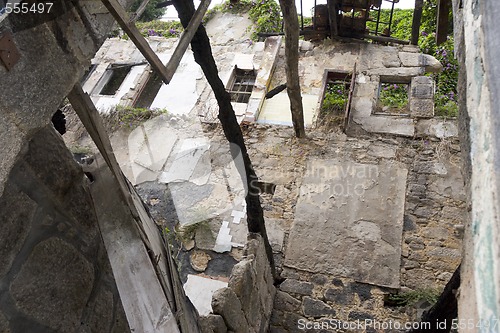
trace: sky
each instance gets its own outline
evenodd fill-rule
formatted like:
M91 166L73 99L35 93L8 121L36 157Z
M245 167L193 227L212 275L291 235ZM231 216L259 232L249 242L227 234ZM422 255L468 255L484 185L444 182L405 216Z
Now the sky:
M312 10L314 6L314 0L302 0L303 4L304 16L312 16ZM408 9L413 9L415 0L399 0L399 3L395 5L395 8ZM177 14L173 6L169 6L165 15L164 14L164 18L177 18ZM224 2L224 0L212 0L209 8L212 8L217 5ZM386 1L383 1L382 8L390 8L390 3ZM326 0L317 0L317 4L326 4ZM295 0L299 12L300 10L300 0ZM201 0L194 0L195 6L197 7Z

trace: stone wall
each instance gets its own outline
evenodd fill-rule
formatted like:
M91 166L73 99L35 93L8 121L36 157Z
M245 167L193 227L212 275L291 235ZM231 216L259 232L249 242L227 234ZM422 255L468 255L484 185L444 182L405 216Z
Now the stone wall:
M88 180L50 123L51 118L67 94L80 79L98 48L104 40L114 21L102 3L93 1L66 1L55 1L50 13L33 13L11 14L0 23L1 32L10 31L13 35L12 40L20 54L19 61L9 70L0 64L0 85L2 89L0 127L0 230L0 332L125 332L129 329L100 233L88 188ZM126 6L131 4L131 0L119 1Z
M233 267L227 288L220 289L213 294L212 302L213 314L201 318L202 333L218 333L230 331L237 333L264 333L268 331L273 304L276 291L273 283L273 279L261 236L257 234L250 234L248 242L245 247L243 259Z
M406 307L393 307L385 304L389 294L414 292L424 294L428 292L439 293L460 263L463 228L467 212L461 167L461 150L457 137L439 137L428 135L413 139L375 135L353 138L331 129L325 132L317 129L308 132L308 141L296 141L290 128L253 125L247 129L246 136L252 160L261 181L276 184L275 194L261 194L268 233L281 277L286 280L278 286L271 323L271 332L307 332L300 324L330 321L336 325L362 320L414 322L427 304L423 301ZM330 274L310 272L286 266L287 247L301 245L300 241L291 246L289 235L295 223L299 190L306 181L304 176L307 163L310 159L348 161L366 165L377 165L381 167L392 161L402 164L408 171L406 181L401 245L400 274L395 277L399 282L399 288L390 288L360 282L343 274ZM337 251L346 251L344 256L349 256L348 249L336 243L330 246ZM358 262L359 268L368 267L372 262ZM336 214L337 210L333 208L323 214ZM325 332L341 331L330 326ZM316 232L311 228L303 232L309 234ZM428 121L438 122L443 121L436 118ZM311 332L324 332L316 329Z
M99 230L88 187L88 180L65 146L59 134L50 125L35 133L30 141L26 143L13 168L5 185L4 195L0 198L0 238L2 242L0 250L0 332L124 332L129 329Z

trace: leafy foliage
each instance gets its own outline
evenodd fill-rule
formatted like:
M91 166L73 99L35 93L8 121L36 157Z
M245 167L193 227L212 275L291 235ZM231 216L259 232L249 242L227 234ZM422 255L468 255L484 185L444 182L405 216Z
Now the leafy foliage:
M387 111L391 113L404 113L407 111L408 101L408 85L404 84L382 83L380 88L379 101L379 106L385 113L384 109L388 109Z
M328 127L332 127L340 125L343 121L344 117L344 113L348 97L348 87L345 82L337 82L332 83L328 83L319 118L321 125Z
M403 40L409 40L411 36L411 28L412 24L413 10L409 9L395 9L393 13L391 28L391 36ZM389 26L381 22L389 22L390 18L390 9L381 9L380 16L379 33ZM367 27L370 31L374 32L376 29L376 17L371 17L372 21L367 21ZM371 13L372 16L376 13Z
M203 21L205 25L218 12L227 12L235 14L248 13L250 18L254 24L251 36L252 40L258 40L258 34L264 32L280 32L281 26L280 8L276 1L272 0L241 0L237 3L233 4L228 1L209 10L206 15Z
M168 114L166 109L152 109L128 107L124 107L119 105L113 110L112 110L107 114L103 116L105 125L108 130L112 132L124 127L128 127L131 129L133 129L142 123L157 116L164 114Z
M258 40L258 34L265 32L280 32L282 24L280 14L280 8L278 4L273 0L261 0L258 2L252 1L252 6L249 12L250 19L254 22L254 28L252 34L252 40Z
M419 289L421 290L410 291L405 293L395 294L391 294L387 297L387 301L396 306L412 306L416 304L421 301L425 301L431 304L435 304L439 297L439 291L432 289Z
M435 112L437 116L454 117L458 114L457 93L458 74L459 70L457 60L453 57L454 45L452 34L453 28L453 19L451 11L449 22L450 22L449 31L450 35L445 43L437 46L435 40L437 5L437 0L426 0L424 3L421 25L421 35L419 39L419 45L421 52L431 55L440 61L443 66L443 70L439 73L430 74L436 83L435 104ZM405 10L395 9L393 15L393 21L391 30L391 36L403 40L409 40L411 36L411 30L413 10ZM380 21L388 22L391 10L382 9L381 12ZM368 26L371 30L375 29L375 22L368 22ZM396 100L399 94L396 90L391 98Z
M424 30L420 39L419 44L422 51L432 55L442 63L443 69L440 73L436 73L431 75L436 83L435 104L435 111L437 116L454 117L458 114L457 93L458 74L459 70L458 62L453 55L454 49L453 38L449 37L446 42L438 46L435 44L435 33L428 33Z
M345 83L329 83L327 88L323 102L322 107L323 112L328 113L341 113L345 109L345 105L347 101L347 97L348 91L347 91Z
M165 12L165 8L156 8L157 4L163 1L164 0L150 0L143 13L139 19L139 21L146 22L159 19ZM139 7L142 4L143 0L137 0L132 4L131 8L131 12L136 12Z
M155 21L143 22L137 22L136 25L141 34L146 37L151 36L161 36L167 38L172 38L179 37L180 33L183 31L183 27L181 23L177 21L165 21L153 20Z

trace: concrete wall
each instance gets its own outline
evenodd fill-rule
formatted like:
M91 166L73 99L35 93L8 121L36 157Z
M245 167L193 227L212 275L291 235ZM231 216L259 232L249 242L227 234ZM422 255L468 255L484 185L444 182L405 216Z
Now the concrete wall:
M470 153L464 167L469 183L469 197L471 204L471 219L466 228L464 247L464 261L462 267L462 279L459 300L459 318L477 323L480 319L487 324L492 324L497 320L500 309L499 250L499 238L500 220L498 199L500 195L498 142L499 138L498 80L500 72L497 64L500 47L498 40L499 28L497 22L500 11L500 4L495 2L466 1L454 1L454 15L460 28L456 30L456 41L459 59L464 70L461 73L461 92L466 91L466 107L461 110L461 127L465 130L461 132L463 140L470 141ZM470 331L484 331L487 327L477 327Z
M219 333L229 331L237 333L263 333L268 331L273 304L276 290L273 284L273 279L261 236L257 234L250 234L248 243L245 248L245 256L239 263L235 265L232 271L227 288L220 289L213 294L212 302L213 314L201 318L202 333Z

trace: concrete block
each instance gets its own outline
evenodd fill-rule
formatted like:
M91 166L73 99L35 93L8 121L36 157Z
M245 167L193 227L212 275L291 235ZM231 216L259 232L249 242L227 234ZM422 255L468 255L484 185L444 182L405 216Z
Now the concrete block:
M409 80L415 76L419 76L425 73L424 68L420 67L397 67L393 68L380 68L372 69L367 72L368 75L378 75L383 78L387 81L401 82L401 80Z
M391 287L399 287L399 279L401 248L407 170L403 164L384 160L378 165L362 164L344 160L319 160L313 159L308 162L297 205L294 224L290 233L284 263L287 266L316 273L333 274L349 277L361 282ZM312 287L309 283L288 279L281 286L281 290L307 295L312 292ZM322 214L325 209L335 211L335 214Z
M452 121L433 118L434 119L419 119L416 126L416 135L420 137L421 136L430 136L442 139L442 138L457 137L458 135L458 128L456 122Z
M428 99L410 98L410 114L412 117L419 118L430 118L434 117L434 100L432 99Z

